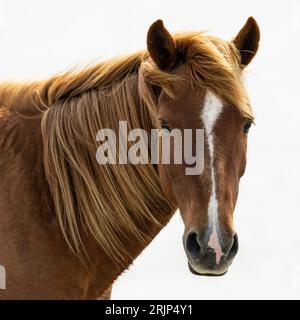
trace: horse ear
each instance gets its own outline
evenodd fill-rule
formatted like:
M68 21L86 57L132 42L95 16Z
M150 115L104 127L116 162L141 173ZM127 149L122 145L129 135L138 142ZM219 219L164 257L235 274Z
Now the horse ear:
M253 17L249 17L247 21L243 28L240 30L238 34L233 41L238 50L239 50L241 58L241 63L242 67L244 67L248 65L254 57L256 54L259 46L260 34L259 26Z
M171 70L175 66L177 58L176 49L175 43L171 35L165 27L162 20L158 20L153 23L150 27L148 31L147 38L147 48L149 53L151 57L157 65L161 70Z

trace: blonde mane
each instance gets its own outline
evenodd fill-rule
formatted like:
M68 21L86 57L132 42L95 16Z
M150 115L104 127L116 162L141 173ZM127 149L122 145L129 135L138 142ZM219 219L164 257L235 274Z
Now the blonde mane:
M157 213L168 215L174 208L163 194L156 169L152 164L142 165L99 165L96 160L96 133L103 128L110 128L117 132L119 121L124 120L128 121L128 129L143 128L150 132L151 128L156 127L157 103L153 85L159 85L171 98L177 95L172 90L172 83L179 79L174 73L161 71L154 64L146 52L141 52L95 65L82 70L72 70L43 81L17 85L13 83L0 85L0 107L20 113L23 109L30 110L33 115L40 116L44 147L44 168L53 199L56 213L63 234L71 249L81 258L85 255L84 235L91 236L104 251L117 263L122 263L127 257L126 242L120 240L118 234L129 241L147 242L152 238L147 226L161 225L157 218ZM187 33L174 36L178 53L187 67L189 80L195 85L208 87L247 118L254 119L241 78L241 71L238 53L233 44L199 33Z

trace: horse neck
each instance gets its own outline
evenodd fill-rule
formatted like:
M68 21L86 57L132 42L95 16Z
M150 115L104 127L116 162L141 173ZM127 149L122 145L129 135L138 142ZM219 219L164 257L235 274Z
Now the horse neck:
M95 166L95 150L91 152L77 139L86 127L91 124L88 119L97 119L97 110L89 107L95 103L95 96L99 98L95 106L102 109L99 129L116 125L113 116L117 116L116 120L129 120L129 130L137 126L149 132L151 125L150 116L146 108L142 103L137 91L137 76L133 76L122 84L116 84L108 95L100 90L93 93L87 92L80 97L58 101L43 112L36 111L45 109L44 101L39 107L38 102L32 98L31 91L22 90L22 94L25 98L26 103L22 108L17 93L5 113L3 124L8 135L5 139L6 147L11 140L7 162L21 170L10 171L15 174L7 180L8 186L22 178L15 173L22 171L22 177L28 177L28 182L35 181L34 185L29 187L21 180L19 184L24 198L33 198L35 205L35 216L36 224L56 225L55 237L49 236L54 242L46 248L57 246L57 252L65 253L65 246L54 240L61 231L68 231L65 225L65 230L59 230L59 217L66 220L65 201L61 193L67 191L72 198L74 223L79 222L77 226L81 234L81 238L90 259L88 265L95 285L101 291L114 281L122 271L126 269L169 220L174 210L162 193L157 173L152 165L134 166L123 166L122 176L118 175L119 166ZM96 198L102 200L103 209L98 211L96 206L89 217L93 221L98 221L100 225L90 231L96 231L108 221L113 228L104 228L100 238L96 239L89 234L89 227L87 220L83 226L85 207L80 200ZM81 178L70 166L62 149L61 138L65 147L69 147L67 151L74 151L75 161L79 159L84 166L80 169L89 172L84 177L88 182L84 185L76 185L74 189L74 180ZM108 242L114 245L125 244L125 251L119 251L124 256L120 264L105 246ZM69 137L57 136L58 129L70 128ZM61 165L60 172L55 169L53 156L58 157ZM67 177L63 185L57 182L61 180L60 173ZM21 162L13 155L22 153ZM7 127L5 119L10 119L11 129ZM83 107L81 113L75 112L78 107ZM33 217L32 212L28 209L28 216ZM117 101L123 101L122 105L113 103ZM112 178L116 184L107 183ZM113 109L120 107L120 113ZM137 238L137 231L143 239ZM92 138L96 138L96 130ZM6 91L3 95L10 96ZM56 218L51 211L56 212ZM53 149L54 144L58 150ZM132 119L137 119L136 124Z

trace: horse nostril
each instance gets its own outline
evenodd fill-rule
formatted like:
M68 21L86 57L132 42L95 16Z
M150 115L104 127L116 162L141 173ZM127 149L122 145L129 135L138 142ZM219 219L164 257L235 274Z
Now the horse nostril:
M200 251L201 249L197 239L197 233L193 232L191 232L187 235L186 240L186 244L185 242L187 252L190 254L191 258L195 259L193 260L198 260L199 258Z
M238 237L236 233L233 238L233 242L228 254L228 257L231 258L232 258L237 254L238 250Z

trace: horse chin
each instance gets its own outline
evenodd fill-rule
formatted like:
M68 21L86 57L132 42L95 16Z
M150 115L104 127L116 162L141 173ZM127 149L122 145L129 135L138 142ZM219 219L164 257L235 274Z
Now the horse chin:
M223 276L227 273L228 269L227 268L223 268L219 270L201 270L196 267L193 267L189 262L188 265L190 272L194 274L195 275L199 276L212 277L219 277ZM199 270L196 270L197 269Z

